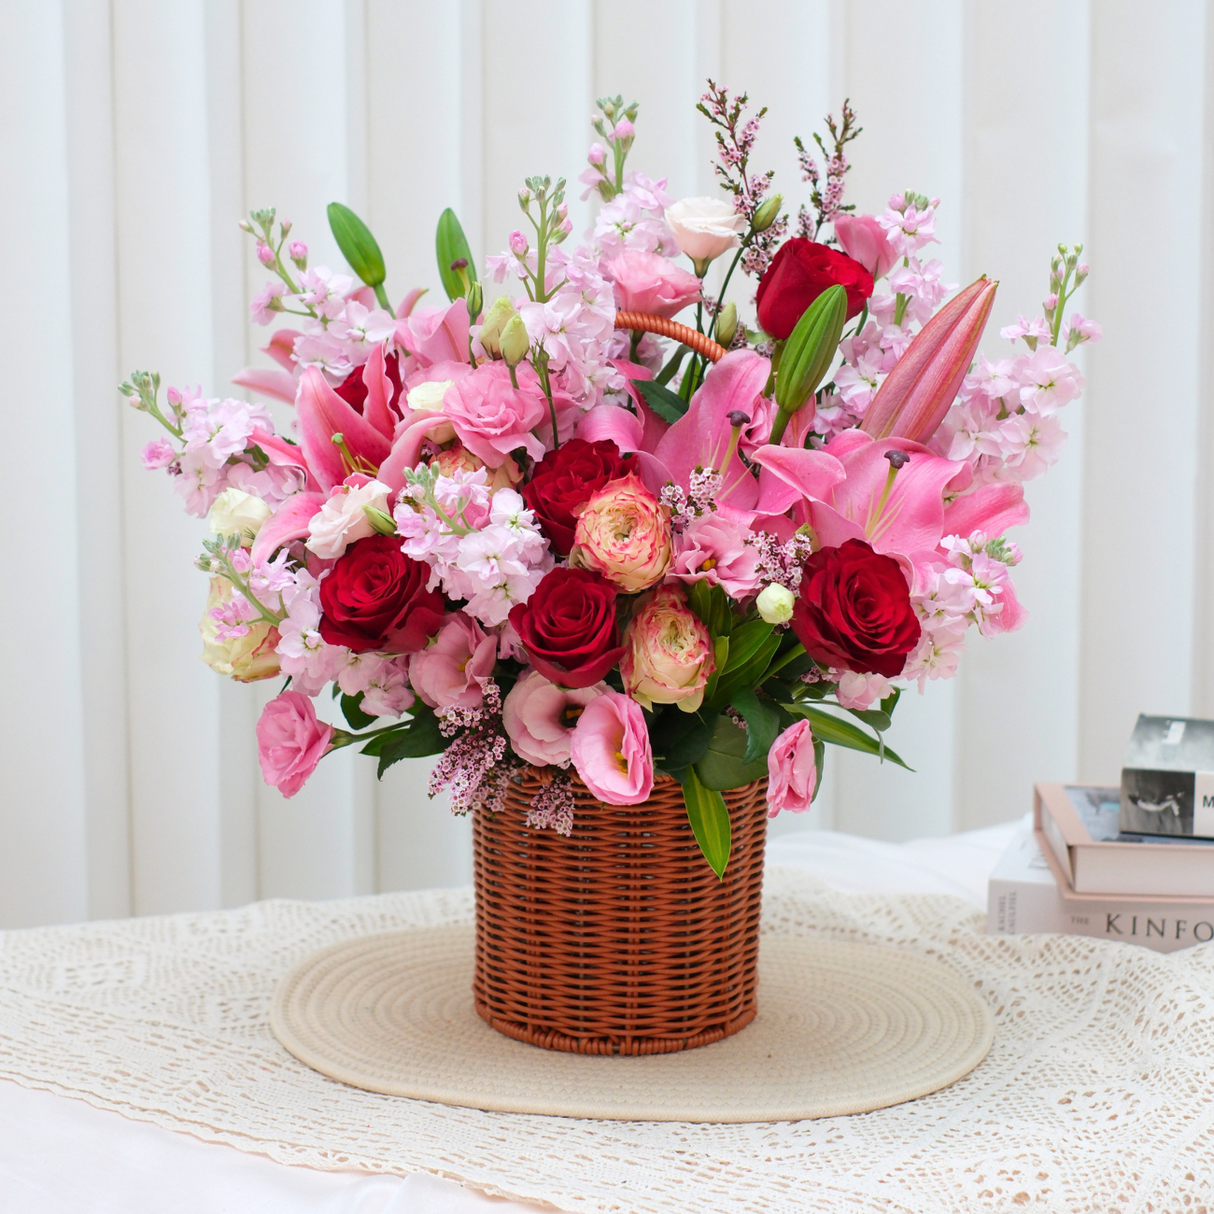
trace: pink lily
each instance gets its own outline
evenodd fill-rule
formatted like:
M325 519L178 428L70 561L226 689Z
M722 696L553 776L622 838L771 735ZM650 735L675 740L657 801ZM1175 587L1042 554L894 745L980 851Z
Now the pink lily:
M321 509L328 497L328 492L301 492L290 496L262 526L255 537L250 554L254 564L269 560L279 548L293 541L308 536L311 518Z
M417 365L424 367L436 362L451 361L468 362L469 321L466 302L461 298L448 305L413 310L405 318L398 320L396 327L396 342L415 358Z
M251 367L244 369L233 377L233 382L261 394L292 404L295 400L299 379L298 369L293 357L294 341L300 334L294 330L284 329L275 332L262 350L280 364L281 370Z
M376 470L391 452L391 440L333 391L318 368L310 367L304 371L296 400L296 406L301 444L308 466L325 492L343 481L352 470ZM340 434L343 447L357 466L351 469L333 438Z

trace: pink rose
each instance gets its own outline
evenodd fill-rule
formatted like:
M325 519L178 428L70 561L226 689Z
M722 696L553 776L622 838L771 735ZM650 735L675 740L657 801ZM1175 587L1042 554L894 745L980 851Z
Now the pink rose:
M682 711L695 712L702 704L705 684L715 668L712 642L705 626L688 607L686 597L681 588L665 586L658 589L630 622L625 634L626 651L619 664L624 686L629 695L645 708L652 708L653 704L677 704Z
M668 257L638 249L624 249L606 262L606 271L614 282L614 294L617 308L622 311L632 311L670 317L701 298L701 283L699 279L678 267Z
M513 388L506 363L494 361L483 365L451 386L443 397L443 412L450 420L464 446L491 468L500 467L515 449L522 447L536 460L542 458L545 450L542 442L530 432L545 419L548 409L546 400L538 388Z
M503 706L503 723L515 751L523 759L539 766L554 764L564 768L571 762L571 739L574 728L589 703L610 689L603 682L586 688L568 689L556 686L533 669L524 672L505 699Z
M846 254L869 270L874 278L880 278L887 274L897 261L899 255L889 242L886 232L875 217L870 215L851 215L841 212L836 214L833 221L836 238Z
M636 593L653 585L663 576L671 562L671 536L668 511L633 473L605 484L589 499L576 523L573 548L570 554L571 565L596 571L626 593Z
M294 796L310 776L321 758L327 752L332 732L331 726L318 721L311 699L299 691L288 690L281 693L264 707L256 729L260 764L265 782L278 788L285 798Z
M409 680L418 696L441 715L453 707L472 708L482 704L484 682L492 675L497 655L496 637L486 634L471 617L461 611L446 616L434 640L424 649L412 656L409 666Z
M780 811L803 812L809 809L816 789L817 773L814 751L814 741L809 722L803 719L795 723L780 734L768 755L769 782L767 796L770 817L775 817Z
M604 802L613 805L632 805L641 803L649 797L653 784L653 759L646 723L641 707L626 695L613 691L607 691L590 702L579 717L571 741L571 757L577 773L590 791Z
M757 572L758 551L745 541L749 533L735 523L713 514L707 514L693 521L676 541L676 549L667 577L689 584L702 580L721 585L732 598L741 600L758 590L763 581Z

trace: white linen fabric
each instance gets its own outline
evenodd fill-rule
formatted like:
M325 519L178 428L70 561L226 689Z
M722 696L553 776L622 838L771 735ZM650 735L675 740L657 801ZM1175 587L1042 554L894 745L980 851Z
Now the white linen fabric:
M377 1096L333 1084L286 1057L268 1034L264 1012L276 977L312 947L356 933L417 923L467 921L472 903L465 892L389 895L324 904L265 903L234 911L8 933L0 939L0 1072L31 1086L84 1098L98 1110L54 1098L71 1113L37 1113L28 1093L4 1104L6 1127L0 1193L6 1213L122 1209L131 1214L224 1209L454 1212L476 1195L402 1174L430 1171L487 1191L577 1211L979 1210L1172 1209L1214 1199L1214 1108L1207 1099L1214 1073L1214 947L1161 955L1130 946L1072 937L986 937L972 904L935 894L848 895L786 869L771 870L764 930L879 942L933 956L973 980L997 1014L996 1042L988 1061L955 1087L908 1105L852 1118L742 1126L688 1126L493 1115ZM100 1108L334 1175L291 1169L166 1133L110 1118L109 1160L96 1152ZM904 879L930 881L932 865L911 862ZM94 1201L79 1177L93 1163ZM875 867L861 843L858 866ZM148 1168L144 1193L131 1177ZM125 1184L122 1203L105 1204Z

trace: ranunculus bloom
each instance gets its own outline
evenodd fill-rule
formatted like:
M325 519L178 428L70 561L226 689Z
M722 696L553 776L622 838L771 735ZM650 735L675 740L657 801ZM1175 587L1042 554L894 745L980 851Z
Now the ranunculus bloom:
M746 218L727 201L718 197L698 196L680 200L666 209L665 218L673 233L679 249L694 262L702 263L713 260L740 243L740 236L746 226Z
M676 704L684 712L695 712L702 703L706 683L715 668L712 642L704 623L689 609L684 591L665 585L655 591L650 599L632 618L625 633L625 653L620 662L620 671L626 692L646 709L655 704Z
M833 285L843 285L847 295L847 318L857 316L874 290L873 275L861 264L845 254L805 238L795 237L786 241L780 248L760 281L756 297L758 320L765 332L779 340L786 340L805 311L816 298Z
M667 577L689 584L702 580L721 585L732 598L740 600L757 591L762 581L757 572L758 552L754 546L745 542L750 534L736 523L712 514L706 514L694 520L677 539L675 552Z
M638 476L631 474L607 483L587 502L576 524L574 546L570 554L571 563L600 573L627 593L636 593L651 586L663 576L670 564L672 551L669 512L642 483Z
M572 763L589 790L608 805L632 805L642 803L649 797L653 784L653 758L646 722L640 705L622 693L609 691L594 699L584 710L579 718L571 740Z
M279 673L280 664L276 649L280 638L277 628L261 620L252 621L243 635L222 640L218 638L217 622L211 613L231 600L233 585L224 577L212 576L206 607L198 626L203 643L202 660L216 672L242 682L251 682L273 677Z
M503 702L503 723L515 752L526 761L540 766L552 764L567 768L571 760L570 742L573 730L585 707L594 699L611 689L601 682L585 688L569 689L556 686L535 669L522 674Z
M369 506L388 514L388 498L391 492L388 486L364 477L349 477L341 486L335 486L325 503L309 523L309 538L304 545L321 559L332 560L341 557L349 545L376 533L363 508Z
M451 422L463 445L491 468L500 467L515 449L522 447L535 459L541 459L545 446L530 432L547 417L548 407L542 392L525 387L514 389L507 365L501 361L483 365L451 386L444 395L443 413Z
M446 616L434 640L426 649L414 654L409 663L409 680L418 697L441 714L454 707L471 708L482 704L484 683L492 674L497 655L496 637L485 633L475 620L461 611Z
M616 588L598 574L588 570L557 567L545 575L526 603L513 606L509 618L532 665L551 681L565 687L584 688L596 683L618 662L623 653L616 616Z
M897 560L877 553L863 540L851 539L836 548L821 548L806 560L792 619L792 627L811 658L835 668L893 678L901 674L907 655L916 647L922 630L911 604L906 576Z
M318 721L311 699L299 691L286 690L266 705L256 727L260 764L265 783L277 787L286 798L295 795L311 775L320 759L328 750L333 727Z
M606 263L606 269L613 281L616 306L620 310L671 317L701 297L701 281L663 255L638 249L624 248Z
M524 500L558 555L567 556L573 545L577 520L584 506L598 489L610 481L624 476L635 464L635 458L622 455L615 443L609 440L590 442L575 438L566 441L556 450L548 453L534 468L531 480L521 489Z
M851 215L840 211L834 218L833 223L836 237L844 252L867 269L875 279L885 276L893 267L898 259L897 251L889 241L887 232L873 215Z
M319 584L322 614L319 630L323 640L332 645L346 646L356 652L371 650L409 654L423 648L442 622L443 600L439 592L426 590L430 567L403 554L398 537L374 535L352 544Z
M767 794L769 817L775 817L780 811L803 812L810 808L817 783L817 772L811 728L808 720L799 720L780 734L768 755L769 780Z

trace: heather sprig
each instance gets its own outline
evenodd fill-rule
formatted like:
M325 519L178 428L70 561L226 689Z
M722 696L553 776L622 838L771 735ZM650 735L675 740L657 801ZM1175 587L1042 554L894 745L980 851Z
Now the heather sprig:
M848 99L844 99L839 123L830 113L825 118L830 144L829 148L819 132L812 136L824 161L825 182L812 153L798 136L794 138L802 173L802 180L812 186L811 200L813 215L802 204L798 217L798 236L816 241L823 226L832 221L837 213L854 211L854 204L842 204L846 173L851 169L843 149L861 133L862 128L855 124L855 114ZM832 235L823 243L834 244L836 239Z

